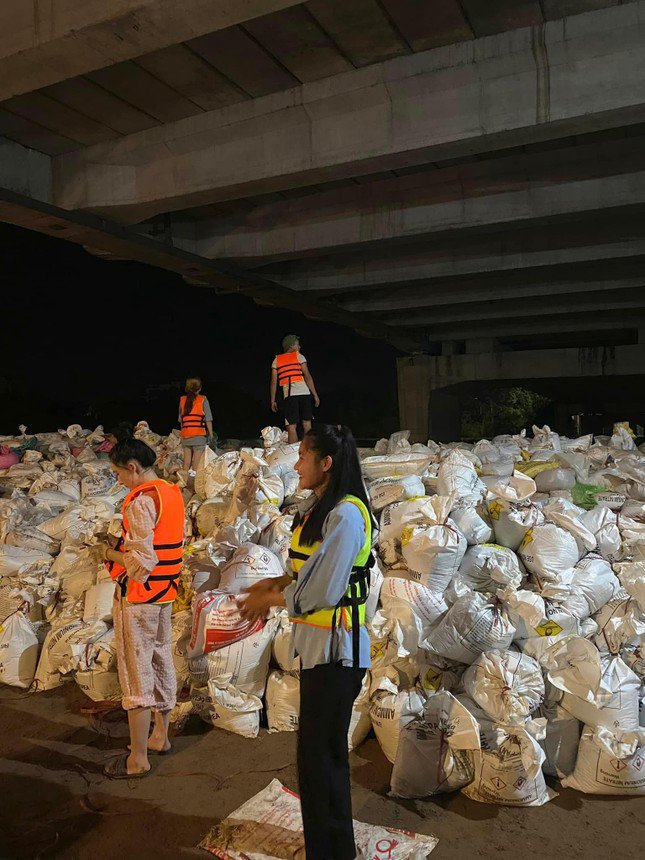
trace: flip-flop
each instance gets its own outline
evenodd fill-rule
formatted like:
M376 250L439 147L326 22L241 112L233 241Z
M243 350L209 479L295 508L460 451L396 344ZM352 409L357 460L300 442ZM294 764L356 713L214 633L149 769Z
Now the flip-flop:
M150 775L151 769L147 771L132 774L127 772L127 767L128 753L115 757L109 760L104 767L103 774L113 779L138 779L146 777Z

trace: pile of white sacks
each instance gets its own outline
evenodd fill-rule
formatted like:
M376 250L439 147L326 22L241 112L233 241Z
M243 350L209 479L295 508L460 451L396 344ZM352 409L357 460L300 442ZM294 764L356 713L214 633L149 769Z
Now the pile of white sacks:
M625 427L617 426L612 437L568 439L535 427L533 437L505 436L471 445L410 445L404 431L361 453L364 475L381 530L375 537L380 564L373 572L368 612L373 662L353 711L348 744L357 747L372 729L386 757L393 763L392 792L400 797L420 797L459 789L477 801L526 806L541 805L555 795L544 781L545 773L580 791L603 794L645 794L645 663L641 649L645 640L645 458ZM237 610L236 596L258 579L284 573L294 511L303 498L294 469L298 451L277 428L265 428L263 448L206 454L191 490L185 488L188 533L179 599L173 605L173 638L180 699L172 720L180 724L192 711L214 726L253 738L265 718L271 732L298 729L299 667L290 650L291 626L284 611L277 611L264 623L246 624ZM113 586L92 547L120 531L120 507L125 491L115 485L108 462L101 453L102 428L90 433L75 425L60 433L0 438L0 443L22 453L22 461L0 472L0 682L43 691L73 679L95 701L120 698L110 621ZM137 434L157 451L159 473L184 485L179 436L159 437L142 421Z

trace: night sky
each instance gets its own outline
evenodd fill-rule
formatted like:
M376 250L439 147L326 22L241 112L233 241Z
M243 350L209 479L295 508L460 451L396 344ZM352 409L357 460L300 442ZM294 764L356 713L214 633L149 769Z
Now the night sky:
M218 296L208 288L188 286L178 275L136 263L104 261L90 255L79 246L0 223L0 246L2 257L2 317L0 377L0 434L18 433L18 424L25 423L29 432L43 432L78 423L88 428L102 422L107 428L122 420L147 419L153 429L167 434L176 424L177 403L186 375L201 376L214 413L214 426L220 438L256 438L263 426L276 421L269 407L270 365L285 333L298 333L321 399L317 420L348 424L359 438L377 438L398 429L396 350L384 343L363 338L339 326L311 321L293 311L261 308L242 296Z

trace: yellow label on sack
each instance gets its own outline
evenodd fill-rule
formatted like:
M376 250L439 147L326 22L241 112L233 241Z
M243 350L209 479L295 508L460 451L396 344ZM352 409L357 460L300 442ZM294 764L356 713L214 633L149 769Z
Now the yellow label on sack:
M559 463L554 461L549 461L545 462L532 462L518 463L516 466L517 471L531 478L535 478L538 474L555 469L559 467Z
M558 635L559 633L563 632L563 628L555 622L549 622L547 621L533 629L541 636L549 637Z
M484 543L479 545L499 550L503 552L510 552L509 548L503 546L495 543Z
M529 544L533 541L533 530L531 527L526 533L521 543L518 551L521 552Z
M413 535L414 529L409 527L403 529L402 533L401 542L402 547L407 545L411 540Z
M491 519L495 520L499 520L501 512L503 508L502 504L498 501L494 501L489 503L488 508Z
M372 662L380 658L384 655L386 648L387 642L377 642L372 642L370 649L370 655Z
M443 672L432 668L429 668L425 675L422 682L423 687L428 690L439 691L441 684Z

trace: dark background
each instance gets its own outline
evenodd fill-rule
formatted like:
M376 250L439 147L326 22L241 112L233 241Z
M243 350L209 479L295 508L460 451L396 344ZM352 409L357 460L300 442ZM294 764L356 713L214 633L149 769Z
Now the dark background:
M0 345L0 434L18 433L18 424L25 423L31 433L55 430L76 422L87 428L102 422L107 429L122 420L147 420L154 431L168 433L176 424L178 401L186 375L200 375L213 410L215 428L220 438L254 438L265 425L281 421L269 409L270 366L285 334L298 333L322 402L317 419L350 425L358 438L377 438L398 429L398 413L395 350L384 343L363 338L340 326L311 321L294 312L260 307L243 296L218 296L209 288L189 286L177 275L136 263L104 261L92 256L79 246L0 223L2 274Z

